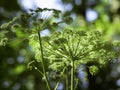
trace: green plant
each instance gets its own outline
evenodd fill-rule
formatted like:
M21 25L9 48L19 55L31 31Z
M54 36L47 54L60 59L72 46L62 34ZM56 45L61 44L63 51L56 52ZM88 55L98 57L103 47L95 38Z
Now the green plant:
M42 75L42 79L46 82L47 88L49 90L57 90L58 87L60 83L65 83L66 87L66 90L75 90L77 87L78 81L79 79L77 75L78 71L78 67L81 65L86 65L92 75L99 73L99 69L104 67L107 63L118 57L115 52L114 48L119 46L119 42L116 42L104 41L103 37L103 33L99 31L91 30L89 31L77 30L73 28L66 27L61 29L62 28L58 26L61 24L66 23L70 23L72 19L67 17L67 18L60 17L59 13L61 12L59 10L51 9L45 9L38 8L35 10L30 9L31 13L28 13L21 15L20 19L18 18L1 26L1 30L8 29L8 28L18 37L22 39L24 38L28 40L29 40L29 44L30 48L35 54L35 60L31 61L28 65L28 68L33 69L37 71ZM51 34L49 34L46 36L41 36L41 31L43 31L46 29L51 30ZM5 37L4 39L1 39L0 45L5 45L7 41L9 41L4 34L1 38ZM51 85L50 81L53 81L57 84L52 87ZM3 32L5 34L10 32ZM60 19L60 21L59 22L56 20ZM26 33L26 36L24 36L24 33ZM49 16L47 12L51 13L49 14Z

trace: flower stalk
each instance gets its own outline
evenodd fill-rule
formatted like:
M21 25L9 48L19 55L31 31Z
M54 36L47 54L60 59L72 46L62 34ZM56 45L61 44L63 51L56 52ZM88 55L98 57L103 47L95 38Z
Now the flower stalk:
M49 82L47 76L45 68L44 59L43 51L41 38L40 31L38 29L38 33L39 43L41 53L41 57L43 59L41 60L43 72L43 76L46 82L46 83L48 90L51 90L51 87Z

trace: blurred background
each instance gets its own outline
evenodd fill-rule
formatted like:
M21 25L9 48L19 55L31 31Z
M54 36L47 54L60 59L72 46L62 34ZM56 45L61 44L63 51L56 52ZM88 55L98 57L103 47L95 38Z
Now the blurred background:
M120 40L120 0L0 0L0 25L11 20L16 16L18 16L22 13L25 12L29 12L29 9L36 9L37 7L46 8L54 8L62 11L62 14L63 12L65 16L70 16L72 17L74 22L74 26L78 27L83 30L88 30L92 29L97 30L101 30L105 35L105 39L110 40ZM14 40L9 44L8 44L4 47L5 46L0 46L0 90L46 90L45 85L42 81L41 77L39 73L33 70L30 71L27 67L27 65L30 61L34 59L34 53L30 51L28 43L28 41L22 39L16 40L14 36L13 38ZM106 66L108 67L101 70L99 74L92 76L88 71L87 78L87 80L85 79L86 77L80 77L80 84L77 90L120 90L120 62L118 58L117 60L113 60L115 61ZM2 33L6 33L5 32L1 32L0 34L0 38L4 37ZM64 86L62 87L57 90L63 90ZM80 75L85 74L81 70ZM20 38L24 38L21 34Z

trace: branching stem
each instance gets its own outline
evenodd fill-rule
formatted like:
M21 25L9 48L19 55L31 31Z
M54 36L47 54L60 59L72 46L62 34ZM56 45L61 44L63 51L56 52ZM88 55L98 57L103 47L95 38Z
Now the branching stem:
M42 59L41 62L42 60L41 64L42 62L42 67L44 76L47 86L48 90L51 90L51 87L47 77L45 68L44 59L43 51L41 38L40 31L38 30L39 43L41 54Z

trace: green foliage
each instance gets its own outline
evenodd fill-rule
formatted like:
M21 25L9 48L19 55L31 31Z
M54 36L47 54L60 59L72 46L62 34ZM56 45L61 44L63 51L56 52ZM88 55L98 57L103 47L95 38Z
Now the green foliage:
M3 38L2 40L1 38L0 45L1 46L5 46L8 40L8 38Z
M99 71L98 67L94 65L89 67L89 72L93 75L97 74Z
M111 46L111 48L107 48L107 42L103 41L102 40L102 35L101 33L97 31L92 31L88 32L77 30L79 31L71 30L66 30L62 32L57 32L50 35L49 40L43 41L43 47L44 57L49 60L47 61L51 63L50 64L49 68L50 68L56 71L60 71L64 68L62 67L68 67L66 68L72 67L71 65L71 61L73 60L75 64L75 70L77 70L78 66L81 64L89 64L89 62L94 62L99 66L97 67L102 67L104 65L108 62L112 60L113 60L115 54L113 50L112 52L112 43L109 43L109 46ZM37 59L40 59L39 51L37 54L36 52ZM34 47L37 46L37 39L36 41L36 45L32 46ZM58 33L60 34L55 34ZM36 50L37 52L37 49Z
M48 90L52 90L53 87L51 87L49 79L54 78L54 83L55 81L56 85L54 88L54 90L58 87L59 83L63 81L60 81L67 78L65 77L70 77L71 83L71 90L74 90L74 87L78 85L73 85L78 81L76 81L78 77L76 74L79 70L78 71L80 65L85 65L89 68L89 72L93 75L100 73L100 69L104 67L110 62L119 57L118 52L120 52L120 42L118 41L114 42L110 41L105 41L104 37L103 39L104 34L102 32L95 30L86 31L84 30L80 30L80 28L73 28L72 26L68 27L63 27L61 31L59 26L60 24L65 23L69 24L73 21L71 17L60 17L60 12L59 10L43 8L44 9L38 8L35 10L30 9L30 11L32 12L23 14L18 18L16 18L9 22L2 25L1 26L1 30L11 30L9 31L2 32L3 33L0 39L1 39L0 44L1 45L5 46L8 40L11 46L16 46L24 42L28 44L28 39L29 41L29 45L30 49L35 55L34 59L29 63L28 64L28 68L31 70L35 70L39 72L46 83ZM19 74L24 71L24 66L20 65L13 70L16 74ZM41 31L45 31L43 30L47 29L52 32L46 36L41 36ZM8 34L10 33L8 32L12 32L13 36ZM61 22L57 22L58 19L61 19ZM53 72L55 73L55 76L52 76ZM10 39L9 41L7 37L11 38ZM59 77L59 80L56 78ZM50 13L52 14L48 14L48 12ZM22 48L25 46L21 46Z

